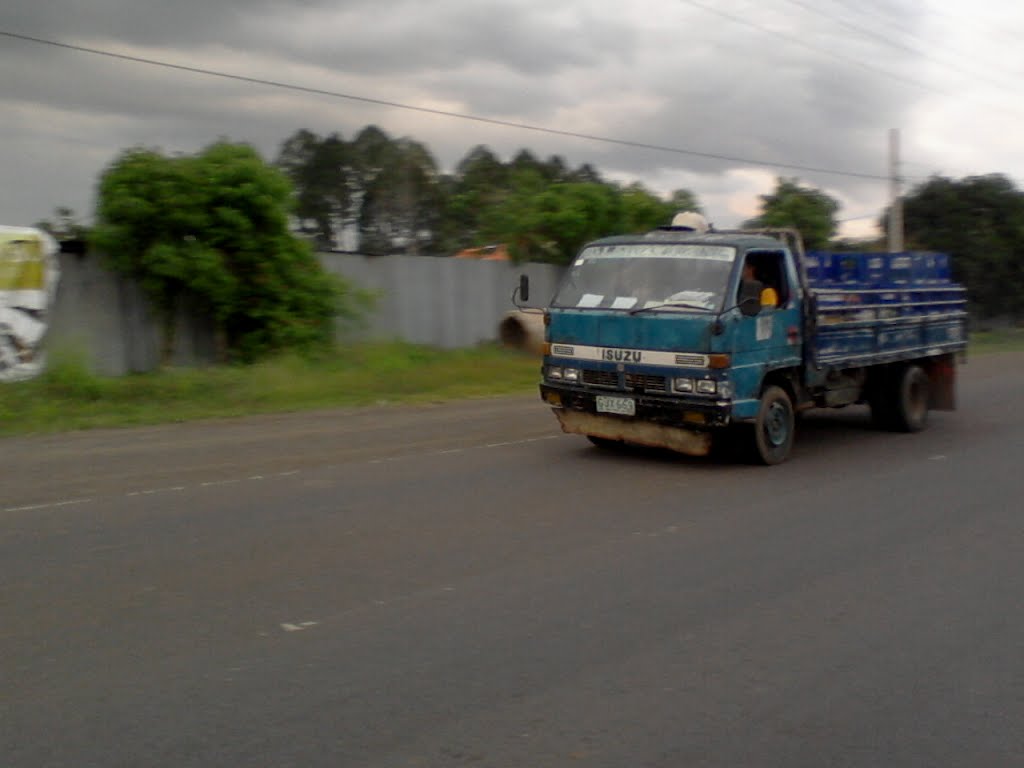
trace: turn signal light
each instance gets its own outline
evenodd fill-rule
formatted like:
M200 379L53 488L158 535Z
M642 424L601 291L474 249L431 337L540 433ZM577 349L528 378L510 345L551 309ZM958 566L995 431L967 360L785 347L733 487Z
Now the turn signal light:
M709 357L709 368L714 369L723 369L731 367L731 357L727 354L711 354Z

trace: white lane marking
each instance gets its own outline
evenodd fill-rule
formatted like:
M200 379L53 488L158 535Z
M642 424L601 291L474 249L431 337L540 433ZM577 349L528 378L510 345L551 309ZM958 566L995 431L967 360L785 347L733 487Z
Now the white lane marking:
M32 511L46 509L57 508L66 506L90 503L94 499L86 498L81 499L73 499L54 502L5 508L0 511L4 513L15 512Z
M186 490L186 486L175 486L173 487L169 487L129 492L125 494L128 497L144 495L152 495L161 493L180 492Z
M207 488L267 479L267 477L289 477L301 474L303 470L290 470L268 475L255 475L244 478L229 478L211 481L203 481L194 486L179 486L151 489L144 489L125 493L123 497L136 497L175 492L183 492L192 488ZM370 460L368 464L380 464L425 457L449 455L473 450L481 446L468 446L458 448L403 455ZM0 513L8 513L41 510L94 502L93 498L84 498L6 508L0 508ZM491 448L513 446L548 440L557 439L563 435L554 434L519 440L487 444L482 447Z
M302 622L291 623L289 622L281 623L280 626L285 632L295 632L302 631L311 627L319 625L319 621L304 621Z
M937 455L929 458L929 460L934 461L940 461L947 460L948 457L944 455Z
M232 479L227 479L215 481L209 481L200 483L200 487L208 487L232 484L243 482L239 479L236 478Z

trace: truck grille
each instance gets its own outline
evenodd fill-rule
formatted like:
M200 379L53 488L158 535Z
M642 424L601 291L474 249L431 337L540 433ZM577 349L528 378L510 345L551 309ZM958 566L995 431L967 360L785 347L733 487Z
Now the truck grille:
M635 390L657 392L667 392L667 382L665 377L653 375L626 373L625 378L626 389Z
M612 388L617 388L619 384L618 374L613 371L603 371L587 369L583 369L582 374L583 383L588 385Z

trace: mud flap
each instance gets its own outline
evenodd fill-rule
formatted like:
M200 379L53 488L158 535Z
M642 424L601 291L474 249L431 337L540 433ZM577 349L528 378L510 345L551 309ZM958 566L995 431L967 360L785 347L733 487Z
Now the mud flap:
M955 390L956 376L955 355L949 354L933 359L923 366L929 380L929 408L933 410L948 411L956 410L956 394Z

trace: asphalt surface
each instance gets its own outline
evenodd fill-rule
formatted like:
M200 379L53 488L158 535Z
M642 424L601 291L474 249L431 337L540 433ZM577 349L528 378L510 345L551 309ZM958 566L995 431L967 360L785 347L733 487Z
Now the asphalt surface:
M927 432L906 436L874 430L861 407L807 416L786 465L758 468L639 450L610 454L559 431L552 415L533 397L419 407L344 411L0 441L0 766L816 766L1021 766L1024 755L1024 355L974 357L961 372L960 411L935 415Z

